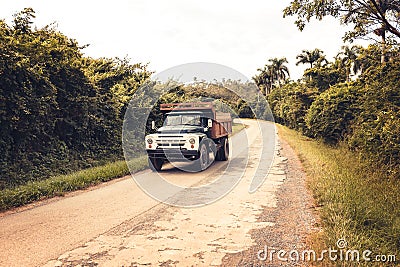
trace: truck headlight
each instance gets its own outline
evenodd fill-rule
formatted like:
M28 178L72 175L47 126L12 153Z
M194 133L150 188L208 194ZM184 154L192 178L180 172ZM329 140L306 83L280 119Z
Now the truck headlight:
M190 138L189 141L190 144L195 144L196 141L195 138Z
M154 141L150 138L149 138L146 140L148 144L152 144L153 142Z

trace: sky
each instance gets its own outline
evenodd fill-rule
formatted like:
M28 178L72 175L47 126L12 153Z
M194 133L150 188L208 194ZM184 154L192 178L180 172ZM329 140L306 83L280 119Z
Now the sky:
M330 18L319 21L311 21L302 33L294 26L294 17L284 18L282 10L291 2L287 0L254 0L248 1L226 0L204 0L200 1L188 0L122 0L104 1L74 0L65 1L43 0L20 0L16 1L0 0L0 18L12 22L12 15L26 7L32 7L36 13L35 26L41 27L53 22L57 22L57 29L69 37L77 40L80 45L90 44L83 51L86 56L95 57L129 57L132 63L149 63L149 70L160 72L177 65L195 62L207 62L221 64L234 69L250 78L257 73L257 68L261 68L268 63L268 59L276 57L285 57L290 61L288 65L292 79L296 80L301 77L306 66L296 66L296 57L303 49L312 50L316 48L323 49L329 61L337 54L343 44L342 37L346 29L337 20Z

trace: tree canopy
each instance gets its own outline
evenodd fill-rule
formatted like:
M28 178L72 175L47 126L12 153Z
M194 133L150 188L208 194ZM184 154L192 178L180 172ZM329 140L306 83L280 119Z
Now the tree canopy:
M327 63L327 61L323 51L317 48L313 50L303 50L301 54L297 55L296 59L298 60L296 63L296 65L303 64L310 64L310 68L313 68L315 62L319 67L320 65L321 67L322 63Z
M284 16L297 16L295 23L300 30L303 30L307 22L314 18L321 20L327 16L332 16L339 19L341 23L353 26L353 30L346 33L344 37L344 41L351 41L356 38L371 36L376 35L381 37L385 43L387 37L392 37L400 38L400 1L398 0L312 0L294 0L284 10Z
M263 68L256 69L260 73L254 76L253 79L258 86L263 90L265 94L269 94L273 88L277 84L279 88L286 80L286 79L290 77L289 68L284 64L288 63L287 59L285 57L281 58L272 58L268 60L271 64L265 64Z

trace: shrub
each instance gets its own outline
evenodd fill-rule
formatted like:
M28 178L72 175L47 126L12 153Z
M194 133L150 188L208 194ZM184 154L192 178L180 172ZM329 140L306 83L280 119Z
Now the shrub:
M308 86L318 88L319 91L322 92L328 89L332 86L346 81L346 71L343 69L337 68L333 66L325 66L327 67L312 68L308 69L304 72L305 80Z
M276 122L287 126L290 128L298 130L305 134L308 134L308 129L305 123L304 119L308 109L311 105L318 93L317 89L309 88L302 84L292 83L293 84L288 84L274 90L271 93L268 97L268 101L270 105Z
M364 92L360 97L358 101L358 112L357 117L351 127L351 135L348 136L347 143L351 148L360 152L362 156L368 158L376 164L387 164L389 173L399 176L400 150L400 90L398 86L400 74L400 70L395 64L391 65L389 64L381 68L381 72L376 72L376 76L370 74L375 79L367 81L364 86Z
M308 110L305 120L310 132L311 136L321 139L328 143L335 144L344 139L349 130L349 127L357 112L358 108L356 105L361 89L359 86L348 85L346 84L343 84L332 87L317 97Z

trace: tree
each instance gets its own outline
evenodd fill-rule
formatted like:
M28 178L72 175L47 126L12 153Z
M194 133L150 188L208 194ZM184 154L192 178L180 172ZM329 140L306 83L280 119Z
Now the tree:
M268 60L272 64L266 64L263 68L256 69L261 73L253 77L253 79L257 85L262 90L264 90L266 95L267 95L272 91L274 84L278 83L279 88L290 75L289 70L285 63L289 63L286 58L273 58Z
M269 59L269 60L271 63L271 69L274 77L275 77L279 87L281 86L281 82L286 80L286 78L290 77L289 68L284 64L288 62L285 56L282 58L277 58Z
M26 34L30 32L31 30L31 24L34 22L32 21L35 17L35 11L31 8L24 8L23 10L13 15L14 17L13 23L13 27L16 33L22 34Z
M257 85L267 96L271 91L273 83L273 75L271 66L267 65L265 65L262 69L260 68L256 69L261 73L252 78Z
M381 62L385 63L385 52L387 39L391 37L400 38L400 0L332 0L328 1L324 0L294 0L284 10L284 16L297 16L295 23L300 30L303 30L306 24L314 17L320 21L326 16L332 16L340 19L341 24L353 26L353 30L346 33L344 37L344 41L351 41L357 38L370 37L376 35L381 38L382 50L382 55Z
M344 67L346 70L347 81L350 81L350 76L352 71L355 74L361 70L361 62L358 57L361 49L361 47L355 45L350 47L348 46L342 46L342 50L343 51L339 52L338 57L342 57L340 59L341 63L340 65Z
M327 61L324 54L323 56L323 51L317 48L313 50L302 50L302 53L298 55L297 55L296 59L298 60L296 63L296 65L303 64L310 64L310 68L312 68L314 67L314 63L318 63L319 62L321 66L323 61L327 62Z

